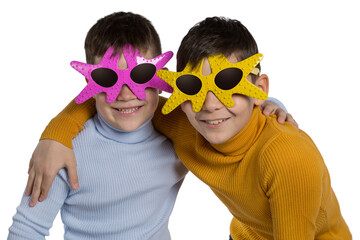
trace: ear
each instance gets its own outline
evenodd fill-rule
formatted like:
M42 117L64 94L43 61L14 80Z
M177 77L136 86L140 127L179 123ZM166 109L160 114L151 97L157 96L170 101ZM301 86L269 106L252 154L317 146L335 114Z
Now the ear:
M267 94L268 94L269 90L269 79L267 75L265 74L261 74L256 81L255 85ZM266 100L263 100L255 99L254 104L258 106L262 105L265 101Z

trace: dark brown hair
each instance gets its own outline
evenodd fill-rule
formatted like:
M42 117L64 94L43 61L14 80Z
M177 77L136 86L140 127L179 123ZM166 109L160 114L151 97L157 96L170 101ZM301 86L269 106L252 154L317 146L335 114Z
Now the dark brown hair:
M234 52L239 61L243 60L257 53L258 53L258 48L255 40L248 30L240 21L221 17L210 17L198 23L193 27L189 31L182 41L177 53L177 71L182 71L188 62L194 67L204 58L211 55L216 55L221 53L226 56L230 56ZM259 71L260 69L260 65L258 65Z
M116 49L114 56L124 45L129 44L141 51L146 51L152 48L152 53L156 56L161 54L161 46L160 39L157 32L151 22L147 19L140 15L129 12L116 12L100 19L91 28L88 32L85 41L86 62L90 64L95 64L95 57L102 57L110 46L114 46Z

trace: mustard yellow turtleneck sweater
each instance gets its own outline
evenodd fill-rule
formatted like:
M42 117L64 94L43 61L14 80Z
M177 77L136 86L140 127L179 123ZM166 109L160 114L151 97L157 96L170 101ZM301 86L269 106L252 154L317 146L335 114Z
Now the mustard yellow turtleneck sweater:
M225 143L216 145L208 142L193 128L179 108L165 116L160 113L160 109L166 99L161 99L160 107L155 114L153 121L155 128L173 141L176 152L187 168L208 185L234 216L230 228L231 235L234 240L243 239L282 239L286 240L297 239L352 239L350 232L341 214L338 202L330 184L330 177L321 155L313 142L308 135L287 123L283 125L278 124L274 116L266 117L261 114L259 108L255 108L250 120L243 130ZM51 121L41 138L52 138L72 148L71 140L81 129L82 124L95 113L94 103L92 100L83 105L77 105L73 102Z

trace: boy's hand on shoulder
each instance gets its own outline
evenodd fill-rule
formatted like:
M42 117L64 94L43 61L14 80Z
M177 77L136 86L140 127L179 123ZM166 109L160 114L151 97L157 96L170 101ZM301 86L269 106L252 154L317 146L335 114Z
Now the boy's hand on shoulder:
M76 162L73 150L54 140L48 139L40 140L31 158L29 165L28 173L29 175L25 193L29 197L31 194L30 206L35 206L38 200L41 201L45 200L53 181L59 170L65 167L67 168L68 175L71 186L74 190L78 190L78 178L76 168Z
M285 112L285 110L280 107L275 103L270 101L265 101L265 103L260 106L262 113L266 116L270 116L268 115L273 114L277 116L277 119L280 124L285 124L283 123L288 122L295 126L299 131L299 127L297 123L291 114Z

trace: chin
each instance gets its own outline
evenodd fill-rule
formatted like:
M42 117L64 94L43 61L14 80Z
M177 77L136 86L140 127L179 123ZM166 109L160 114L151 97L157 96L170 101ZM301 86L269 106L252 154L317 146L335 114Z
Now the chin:
M139 125L134 125L130 126L123 126L122 130L124 131L131 132L136 130L141 126Z
M205 137L204 135L204 137L209 143L214 144L221 144L227 141L230 138L228 138L221 136L207 136Z
M114 123L116 124L110 124L114 127L118 129L123 131L130 132L137 130L140 126L141 124L132 123L130 124L118 124Z

